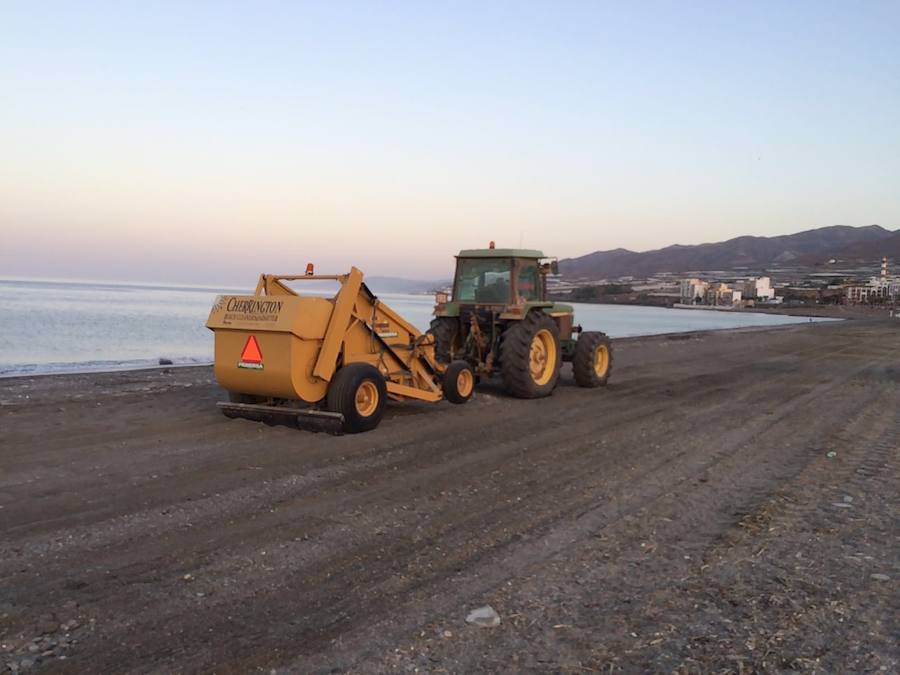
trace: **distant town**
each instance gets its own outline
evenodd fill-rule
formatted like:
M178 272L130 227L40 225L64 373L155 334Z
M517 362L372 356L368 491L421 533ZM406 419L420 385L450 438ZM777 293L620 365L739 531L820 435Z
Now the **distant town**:
M847 265L832 259L827 264L813 269L803 266L779 266L765 270L737 269L686 273L659 273L646 277L626 276L597 280L552 278L548 280L548 290L552 297L579 302L650 305L685 308L711 308L727 310L750 308L774 308L819 305L864 305L894 307L900 297L900 277L892 274L887 257L882 257L880 261Z

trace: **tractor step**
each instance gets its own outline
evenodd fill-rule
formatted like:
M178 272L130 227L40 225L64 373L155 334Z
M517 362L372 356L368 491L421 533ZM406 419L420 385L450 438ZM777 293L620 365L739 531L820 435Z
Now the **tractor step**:
M315 409L227 402L220 402L216 404L226 417L233 418L244 418L272 425L277 424L286 424L302 429L317 432L324 432L336 435L343 435L344 416L340 413Z

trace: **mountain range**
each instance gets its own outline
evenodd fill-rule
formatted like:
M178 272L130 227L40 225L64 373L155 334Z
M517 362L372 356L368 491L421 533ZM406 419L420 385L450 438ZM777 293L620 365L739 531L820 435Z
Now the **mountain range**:
M726 270L745 267L755 269L791 264L813 266L834 258L840 261L871 261L883 257L900 258L900 230L892 231L877 225L858 227L835 225L792 234L772 237L742 236L721 242L696 245L674 245L650 251L638 252L620 248L607 251L598 251L579 257L560 260L560 272L564 278L600 279L627 276L646 276L661 272L676 272Z

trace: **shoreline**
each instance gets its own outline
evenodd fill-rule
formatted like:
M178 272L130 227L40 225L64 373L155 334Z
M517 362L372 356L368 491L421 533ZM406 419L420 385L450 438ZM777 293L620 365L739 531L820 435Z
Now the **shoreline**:
M9 373L0 374L0 380L33 377L41 377L63 375L82 375L125 372L133 372L181 368L208 367L214 365L213 360L199 362L160 364L153 364L129 366L125 365L97 368L78 368L78 363L65 365L74 367L41 372Z
M759 326L746 326L723 328L714 328L617 337L610 339L615 343L637 343L655 340L677 341L694 339L713 334L720 334L754 332L768 332L802 328L817 324L828 325L832 322L811 321L788 324L778 324ZM96 375L150 371L163 371L171 369L211 368L215 362L211 360L207 362L185 363L177 363L165 365L146 365L130 367L126 366L97 369L87 369L69 368L58 371L0 374L0 381L61 376L77 376ZM853 319L858 321L863 319Z

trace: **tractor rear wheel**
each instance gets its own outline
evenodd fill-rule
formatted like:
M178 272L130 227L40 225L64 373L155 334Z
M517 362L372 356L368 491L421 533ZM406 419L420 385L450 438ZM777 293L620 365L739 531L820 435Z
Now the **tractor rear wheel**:
M450 364L454 358L454 352L458 349L459 333L459 323L458 319L451 317L437 317L431 321L428 333L434 336L435 340L435 356L437 361L444 364Z
M583 332L578 338L572 363L575 380L579 386L592 388L605 385L610 377L612 366L612 352L610 340L606 334L601 332Z
M552 318L540 311L532 311L521 321L514 323L503 332L500 348L500 368L505 388L513 395L520 398L536 398L550 395L556 386L562 361L558 326Z
M327 406L329 410L343 414L343 431L347 433L357 433L371 430L377 427L382 418L387 397L386 383L381 373L372 365L361 363L351 363L339 369L330 383L327 393Z
M458 360L452 362L447 368L443 377L443 389L446 399L451 402L457 404L461 404L467 402L474 392L475 382L475 376L471 366L466 361Z

